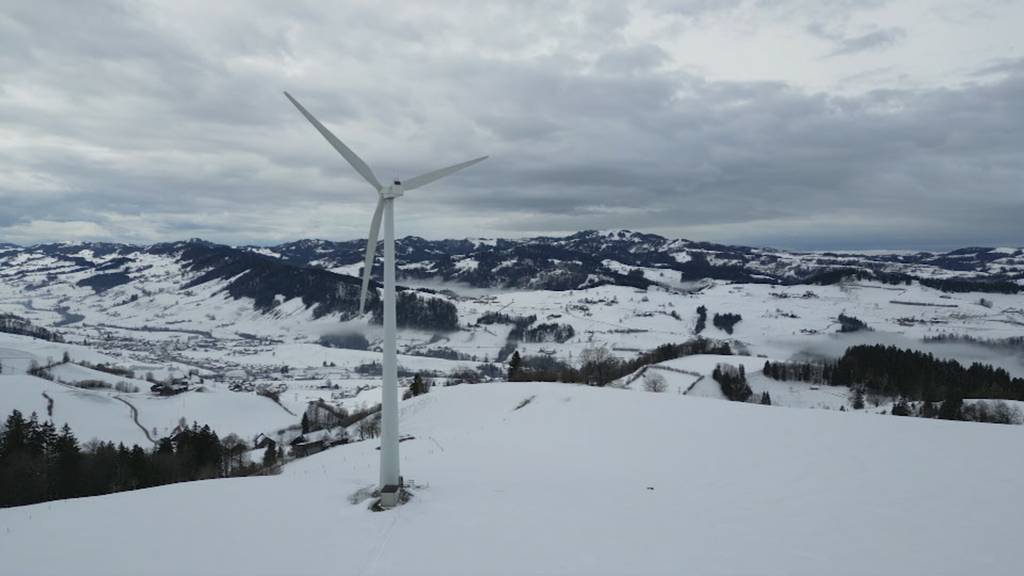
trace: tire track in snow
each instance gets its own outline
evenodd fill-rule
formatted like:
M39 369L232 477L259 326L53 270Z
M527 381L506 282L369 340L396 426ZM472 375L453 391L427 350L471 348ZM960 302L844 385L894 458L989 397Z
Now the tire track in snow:
M146 428L143 426L139 420L137 408L127 400L120 396L114 396L112 397L124 403L130 408L133 421L141 429L147 440L156 445L157 443L150 435Z

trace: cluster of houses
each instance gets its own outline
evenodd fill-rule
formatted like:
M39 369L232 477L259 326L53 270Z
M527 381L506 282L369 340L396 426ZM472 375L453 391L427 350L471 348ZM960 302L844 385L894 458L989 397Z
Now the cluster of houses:
M179 377L173 377L169 380L165 382L155 382L150 388L150 392L163 396L171 396L186 392L203 383L203 378L199 376L198 371L191 371L187 376Z
M189 384L187 381L178 380L176 381L157 383L153 384L150 388L150 391L161 396L171 396L185 392L190 389Z
M332 446L349 443L350 439L346 429L338 427L313 431L300 434L288 441L289 452L292 457L299 458L320 452ZM253 449L265 449L269 446L277 447L279 441L266 434L261 433L254 438Z

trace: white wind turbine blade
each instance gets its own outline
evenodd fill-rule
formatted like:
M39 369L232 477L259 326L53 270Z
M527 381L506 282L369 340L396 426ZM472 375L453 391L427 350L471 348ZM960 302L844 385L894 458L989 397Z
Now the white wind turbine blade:
M372 219L368 237L367 246L362 279L362 286L360 294L360 314L364 313L364 308L377 247L377 242L384 205L384 199L379 197Z
M287 92L283 93L301 113L348 162L356 171L378 191L382 190L382 186L368 165L323 125L296 100Z
M465 162L423 174L402 182L403 190L410 190L421 187L465 168L486 160L490 156L485 156Z

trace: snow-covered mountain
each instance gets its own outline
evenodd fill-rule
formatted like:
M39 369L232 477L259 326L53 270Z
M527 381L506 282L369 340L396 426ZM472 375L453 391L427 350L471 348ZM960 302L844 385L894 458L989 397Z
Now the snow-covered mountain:
M789 283L829 283L841 276L851 274L893 282L914 278L952 289L1014 289L1006 283L1024 283L1024 250L1008 248L967 248L946 253L867 253L799 252L706 243L623 230L606 231L585 231L564 237L542 237L514 240L501 239L429 240L409 236L398 241L397 250L401 274L408 279L433 278L463 282L471 286L560 290L607 284L643 287L652 283L670 283L707 278L748 282ZM266 248L248 248L295 263L358 274L365 248L365 241L332 242L323 240L302 240Z
M990 456L1010 452L1023 427L878 416L905 405L896 395L840 383L780 379L768 365L842 356L852 345L889 344L960 362L989 364L1016 378L1024 376L1021 249L966 249L943 254L816 254L713 245L616 230L521 240L401 240L398 359L403 388L417 375L435 382L429 394L402 402L403 467L415 498L392 514L373 514L364 499L376 477L376 442L368 440L289 462L280 476L200 482L0 511L0 565L16 573L304 573L351 567L362 573L676 573L682 564L699 572L865 573L882 558L887 572L962 573L979 565L956 548L962 544L990 559L986 573L1014 573L1007 521L1017 514L1011 488L1021 471L1016 459ZM356 311L363 242L333 243L309 240L272 247L234 247L192 240L146 246L82 243L0 248L0 415L17 411L73 428L85 446L93 439L151 446L189 422L206 423L223 438L233 434L252 446L267 438L285 447L297 441L311 406L365 416L380 402L380 330ZM577 369L602 356L616 372L601 390L568 382L539 384L509 377L517 356L530 379ZM963 398L963 414L1006 414L1010 423L1024 422L1024 403L1018 394ZM88 528L104 517L159 529L137 531L120 538ZM738 401L716 374L722 368L744 371L749 391ZM76 555L54 554L37 542L75 543ZM252 552L266 540L288 552L267 556ZM153 564L168 547L159 533L174 533L176 552ZM396 555L380 554L387 541L399 542ZM240 457L258 463L265 454L255 449ZM343 429L353 438L366 418ZM924 401L910 406L923 415Z
M409 236L398 241L399 279L410 286L449 281L473 287L536 290L572 290L605 285L645 288L654 284L677 289L703 279L772 284L830 284L849 276L898 284L916 280L924 285L947 291L1019 292L1024 286L1024 250L1013 248L967 248L946 253L899 253L877 254L801 253L770 249L720 245L621 230L606 232L586 231L564 237L543 237L515 240L498 239L430 240ZM304 240L268 247L233 247L197 240L141 246L105 243L68 243L28 246L0 245L0 278L29 298L60 285L70 299L79 299L121 288L116 294L131 301L170 290L207 292L250 302L252 309L263 314L280 313L279 303L296 299L314 318L329 315L348 318L355 314L365 241L332 242L321 240ZM428 327L451 316L442 299L422 291L417 299L410 293L399 302L400 323ZM434 301L439 310L429 309L422 301ZM371 295L370 307L376 305L376 295Z

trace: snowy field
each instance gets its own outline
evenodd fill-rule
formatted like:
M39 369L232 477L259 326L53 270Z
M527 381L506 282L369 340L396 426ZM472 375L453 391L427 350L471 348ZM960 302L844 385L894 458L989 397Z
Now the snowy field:
M298 422L299 416L288 413L285 409L264 397L248 393L237 393L208 387L203 391L191 391L169 397L145 395L130 400L138 408L140 419L149 430L156 429L158 438L167 435L183 419L189 426L194 422L208 425L222 436L234 433L249 441L260 432L269 432Z
M283 301L267 316L252 310L252 301L228 299L218 281L183 290L179 280L190 273L167 259L154 259L144 272L146 293L127 285L100 293L76 285L77 275L26 292L26 285L40 281L43 273L14 277L0 287L0 311L16 313L66 336L65 344L0 333L0 361L5 375L24 374L32 364L52 365L67 353L73 364L57 364L50 369L56 380L72 385L85 380L101 380L113 386L122 381L140 388L137 394L57 388L63 395L89 402L89 414L102 415L103 424L82 421L74 430L84 440L101 431L113 442L139 443L141 431L118 396L138 408L140 424L158 436L168 433L180 420L210 425L222 436L235 432L247 440L297 423L308 402L321 399L351 411L374 406L380 399L379 381L371 366L380 360L380 331L365 318L342 322L331 316L315 319L298 299ZM536 316L534 325L547 323L571 326L574 335L565 342L519 342L517 348L522 356L549 356L576 366L583 351L602 345L624 360L665 343L684 342L694 337L698 306L707 307L707 326L699 335L727 342L744 357L686 357L649 368L667 379L667 394L722 398L719 385L709 377L716 363L744 364L755 396L768 391L775 406L829 409L850 408L849 390L770 380L759 373L765 359L776 361L822 356L837 357L854 344L881 343L928 351L940 357L993 364L1024 377L1024 354L1019 350L993 349L974 344L924 342L924 337L952 334L991 339L1024 336L1024 299L1019 295L969 293L947 294L916 284L895 286L866 282L849 282L827 286L773 286L706 281L639 290L615 285L568 291L484 291L451 284L461 326L453 333L403 329L399 334L399 364L404 373L424 371L443 376L494 361L508 342L511 324L479 324L482 315ZM155 398L144 378L182 378L191 372L204 380L204 390L173 398ZM42 388L37 392L0 388L0 407L42 414ZM329 348L318 344L321 334L364 333L369 350ZM840 312L862 319L872 330L838 335ZM133 370L135 379L105 374L77 363L105 363ZM712 324L715 313L737 313L743 317L730 335ZM256 386L283 387L279 406L253 393ZM629 390L644 391L644 380L620 380ZM65 324L66 310L72 302L81 320ZM425 356L442 352L461 355L459 360ZM248 383L244 392L228 391L231 383Z
M195 482L106 496L0 510L0 555L9 574L428 574L891 574L1019 574L1017 524L1024 511L1019 492L1024 460L1013 457L1024 440L1024 428L764 407L667 394L644 394L560 384L493 384L444 388L402 404L403 430L416 438L401 444L404 476L419 485L410 504L379 514L349 498L376 482L378 453L371 441L344 446L290 464L280 476Z
M46 420L48 401L44 393L53 400L53 422L58 428L68 423L81 443L95 438L104 441L123 442L128 445L135 444L145 447L151 446L141 429L133 423L129 406L106 394L70 387L27 375L0 375L0 413L5 418L15 409L22 411L26 418L34 411L41 422Z

